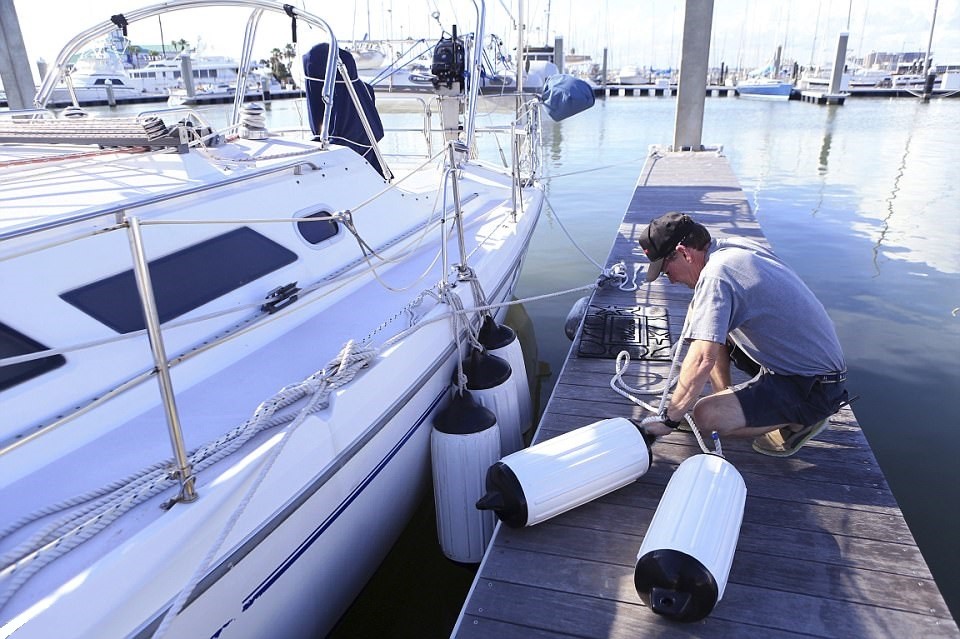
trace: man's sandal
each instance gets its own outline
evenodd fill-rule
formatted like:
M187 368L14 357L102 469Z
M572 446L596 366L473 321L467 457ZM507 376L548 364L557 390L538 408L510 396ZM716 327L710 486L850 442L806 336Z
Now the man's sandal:
M757 452L766 455L778 457L788 457L793 455L808 441L823 431L829 424L829 418L825 418L819 422L795 432L786 427L774 430L754 439L752 445L753 449Z

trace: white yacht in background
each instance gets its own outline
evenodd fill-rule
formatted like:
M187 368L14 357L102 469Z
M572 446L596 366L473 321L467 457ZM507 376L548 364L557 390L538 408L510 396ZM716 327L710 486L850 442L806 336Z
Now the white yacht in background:
M358 69L365 70L378 69L383 67L387 59L387 52L389 45L378 41L368 40L360 40L358 41L347 41L342 44L342 48L350 52L354 59Z
M218 55L205 55L187 52L171 58L152 60L141 68L128 70L130 81L134 86L144 91L156 92L167 94L172 90L185 88L183 73L185 58L189 57L188 65L191 70L193 86L198 90L207 90L212 87L236 85L239 75L239 62L233 57Z
M625 85L646 84L650 83L649 74L642 72L636 65L625 65L619 69L616 79L616 83Z
M847 92L852 89L875 88L888 88L892 86L892 77L891 72L877 69L865 69L856 67L849 71L845 70L840 79L839 91ZM805 70L799 77L797 84L799 89L820 90L826 91L829 87L832 77L832 66L824 66Z
M143 96L162 95L166 91L151 87L146 87L132 80L123 64L123 53L129 42L116 30L79 53L72 65L69 74L65 75L61 84L54 88L49 98L49 102L55 104L102 102L114 100L121 101L131 101Z
M357 65L360 77L377 91L402 93L433 92L435 76L432 67L437 46L442 42L451 43L455 37L452 33L448 33L440 40L414 39L377 41L378 48L386 53L384 61L379 67ZM480 91L485 94L511 94L516 92L518 86L515 60L506 53L503 40L495 34L491 34L480 40L485 43L482 49L479 83ZM523 84L525 90L535 92L543 88L547 78L558 73L558 68L552 61L534 54L526 61ZM471 32L457 34L455 38L466 51L473 48L476 35Z

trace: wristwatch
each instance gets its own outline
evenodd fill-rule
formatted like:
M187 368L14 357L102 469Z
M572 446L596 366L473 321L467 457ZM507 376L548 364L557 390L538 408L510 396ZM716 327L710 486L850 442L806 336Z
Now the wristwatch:
M665 410L659 417L660 421L665 425L671 429L675 430L681 425L681 421L677 420L672 420L667 416L667 412Z

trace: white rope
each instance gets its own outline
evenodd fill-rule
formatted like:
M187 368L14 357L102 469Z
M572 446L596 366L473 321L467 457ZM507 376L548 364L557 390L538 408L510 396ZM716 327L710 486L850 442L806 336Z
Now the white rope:
M449 314L452 325L453 335L457 345L457 353L463 353L460 336L465 332L471 349L484 350L479 341L478 333L469 317L470 312L466 310L458 294L450 288L444 288L441 292L442 300L454 309ZM467 378L463 370L463 359L458 355L457 360L457 387L461 393L466 388ZM478 312L475 307L472 312Z
M240 502L231 514L205 556L167 611L153 636L156 639L165 635L169 627L205 574L232 530L260 487L294 432L299 428L307 417L328 405L330 392L349 383L361 369L373 361L378 354L377 350L370 347L359 346L351 340L344 347L336 359L330 362L327 367L304 381L304 385L314 389L309 401L283 430L278 441L260 463L260 468Z
M641 389L631 387L623 381L622 377L629 365L630 357L628 351L622 351L618 354L615 364L615 373L610 382L610 386L614 391L652 413L653 414L641 420L641 425L656 422L661 422L665 418L668 404L668 394L678 381L684 344L687 340L687 333L690 316L686 314L679 338L671 349L671 365L663 386L658 388ZM685 414L682 419L685 419L696 438L699 446L704 453L716 454L722 457L722 449L718 433L714 430L711 435L714 443L714 450L710 451L704 442L701 432L690 414ZM636 397L634 393L638 394L653 395L659 394L660 398L657 407L653 406Z
M487 306L488 301L479 278L473 269L466 265L461 271L459 280L469 284L472 294L475 308L479 309ZM489 311L483 311L481 315L490 315Z
M595 290L598 286L597 282L583 286L525 298L506 301L498 303L491 303L481 306L475 307L469 311L462 311L463 313L491 311L514 305L523 304L558 297L570 295L574 293ZM448 320L451 315L461 311L452 311L430 319L422 321L396 334L385 342L384 346L403 339L414 332L426 326L436 322Z
M616 358L615 373L610 382L610 387L619 394L653 414L641 420L641 426L648 423L659 422L663 419L669 391L676 384L678 377L674 375L680 358L682 339L674 345L674 355L670 371L663 386L658 388L642 389L631 387L623 381L622 377L629 365L630 357L628 351L621 351ZM708 453L712 452L706 447L699 430L691 416L688 414L683 417L690 426L702 451ZM659 403L656 407L636 397L633 393L651 395L661 394ZM719 439L715 438L717 445L716 452L720 455Z

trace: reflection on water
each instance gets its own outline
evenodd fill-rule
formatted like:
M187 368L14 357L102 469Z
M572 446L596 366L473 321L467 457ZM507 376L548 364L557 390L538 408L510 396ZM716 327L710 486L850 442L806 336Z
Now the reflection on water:
M812 210L811 215L815 217L824 203L824 200L827 189L828 163L833 134L833 129L837 111L841 107L837 105L826 105L827 113L824 128L823 137L818 159L819 188L817 201Z
M557 122L551 129L551 134L544 139L549 149L549 159L555 165L562 162L563 155L562 148L563 137L562 133L563 129L563 122Z
M883 219L881 223L881 230L878 236L874 249L874 263L876 270L876 275L880 276L880 267L878 258L884 241L889 231L894 212L894 204L897 194L900 189L900 183L906 171L907 158L909 154L912 131L907 136L901 161L896 175L893 181L893 185L889 196L886 200L887 208L887 215Z
M818 172L822 175L826 175L828 167L828 162L833 133L833 129L837 111L842 107L835 105L826 105L827 110L822 143L820 148Z

